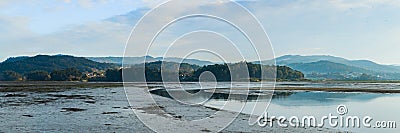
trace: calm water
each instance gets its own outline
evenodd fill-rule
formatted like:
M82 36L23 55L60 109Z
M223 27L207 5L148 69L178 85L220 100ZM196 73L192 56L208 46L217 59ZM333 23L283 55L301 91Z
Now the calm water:
M267 111L269 116L284 116L287 118L294 116L301 118L304 116L314 116L317 120L317 124L323 116L327 116L331 113L336 116L340 116L337 112L338 105L345 105L349 111L345 116L357 116L361 119L367 116L372 117L371 125L374 126L376 121L396 121L397 128L388 129L376 128L364 128L361 122L361 128L335 127L341 130L356 132L400 132L399 123L400 125L400 94L388 94L366 93L352 93L330 92L323 92L319 91L315 92L305 91L296 91L294 92L283 91L274 93L279 95L275 95L269 105ZM304 87L327 87L325 88L334 87L352 88L375 89L400 89L400 84L396 83L306 83L308 82L294 83L287 82L285 83L277 83L276 86L295 87L303 86ZM227 104L231 107L225 107L224 110L238 111L237 106L241 107L244 106L242 113L246 113L250 114L253 110L254 105L255 103L268 105L269 99L253 100L249 100L245 105L243 100L214 98L202 103L205 106L217 108L221 108ZM215 88L226 88L232 85L227 83L224 83L216 85L208 85L207 87L201 86L204 88L208 88L212 86L218 86ZM239 88L245 86L247 84L234 84L232 88ZM183 85L184 88L196 88L194 84L189 84L187 85ZM267 109L264 107L259 108L254 109L260 111ZM258 87L258 84L251 84L250 87ZM329 123L325 122L325 127L330 128ZM263 84L267 86L272 84Z
M400 94L383 94L361 93L342 93L320 92L298 92L289 96L276 98L273 98L267 111L269 116L284 116L287 118L294 116L301 118L304 116L313 116L319 121L322 116L326 116L330 113L337 116L341 116L337 112L338 105L343 104L348 108L348 116L357 116L362 119L365 116L371 116L373 119L372 124L376 121L396 121L398 126L400 119ZM346 131L363 132L400 132L400 128L394 129L359 128L338 128ZM220 108L227 103L234 104L241 106L241 101L230 100L228 101L212 99L205 104L205 106ZM255 101L250 101L244 107L242 113L251 113L255 103ZM258 108L258 110L263 110L263 108Z

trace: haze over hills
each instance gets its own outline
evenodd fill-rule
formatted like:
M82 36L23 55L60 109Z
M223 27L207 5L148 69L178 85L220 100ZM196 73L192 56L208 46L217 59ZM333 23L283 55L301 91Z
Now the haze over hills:
M391 80L396 79L394 80L400 79L400 67L392 65L384 65L380 64L367 60L349 60L344 58L327 55L314 55L310 56L292 55L285 55L275 59L276 65L287 66L300 71L306 74L306 78L327 79L351 79L355 77L366 76L362 74L367 74L372 79ZM274 60L265 60L260 62L266 65L274 63Z
M350 67L357 67L368 70L377 72L392 73L398 73L400 72L400 68L399 66L389 65L383 65L367 60L349 60L344 58L326 55L314 55L310 56L292 55L284 55L286 56L282 56L275 59L277 65L284 65L291 66L291 64L302 63L309 63L321 61L327 61L335 63L338 63L346 65ZM262 61L262 64L270 64L274 61L272 60L265 60L267 61Z
M85 57L88 59L94 61L103 63L107 63L122 64L123 58L125 61L125 63L129 65L142 64L146 57L146 62L164 61L169 62L174 62L181 63L179 62L185 63L197 65L202 66L206 65L210 65L215 64L215 63L208 61L201 60L195 59L187 59L183 60L182 58L172 57L167 57L165 58L161 57L143 56L141 57L124 57L126 58L120 57Z
M304 73L374 73L373 71L364 69L362 68L351 66L350 66L343 64L323 60L320 61L308 63L297 63L287 64L292 68L301 71Z

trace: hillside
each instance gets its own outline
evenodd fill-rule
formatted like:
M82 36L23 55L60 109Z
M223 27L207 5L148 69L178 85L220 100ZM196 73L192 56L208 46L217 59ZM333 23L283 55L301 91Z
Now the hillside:
M335 63L338 63L346 65L350 67L356 67L372 71L378 73L400 73L400 68L399 66L389 65L384 65L380 64L367 60L349 60L344 58L327 55L314 55L310 56L292 55L287 55L279 57L275 58L276 64L277 65L287 65L301 63L309 63L321 61L327 61ZM263 60L265 61L261 61L261 63L266 65L275 63L274 62L274 60Z
M321 61L328 61L338 63L342 63L348 61L345 59L340 57L336 57L327 55L319 55L309 56L291 55L287 55L283 56L276 58L277 64L282 65L286 65L296 63L309 63Z
M284 55L286 56L282 56L275 59L277 65L287 65L301 63L309 63L321 61L330 61L328 62L338 63L346 65L350 67L356 67L376 72L385 73L400 73L400 67L396 66L379 64L368 60L349 60L344 58L326 55L314 55L310 56L292 55ZM272 64L274 60L264 60L266 61L262 61L262 64Z
M75 68L83 72L86 71L92 71L92 68L97 69L105 69L114 67L117 65L105 63L100 63L93 61L87 59L82 57L76 57L64 55L49 56L47 55L38 55L38 56L23 58L19 58L19 60L7 61L4 62L0 64L0 72L10 70L22 74L33 71L40 70L50 72L54 70L69 68Z
M374 77L380 80L400 80L400 67L392 65L384 65L380 64L367 60L349 60L344 58L327 55L314 55L310 56L292 55L286 55L284 56L278 57L274 60L267 60L261 61L262 64L267 65L272 65L276 60L276 65L287 66L305 73L307 78L312 78L319 77L316 79L322 79L326 78L331 79L353 79L362 76L362 74L366 74L371 77Z
M300 71L304 73L350 73L354 72L359 73L373 73L372 71L361 68L350 66L344 64L336 63L328 61L317 61L319 62L303 63L298 63L288 64L288 66L292 68Z

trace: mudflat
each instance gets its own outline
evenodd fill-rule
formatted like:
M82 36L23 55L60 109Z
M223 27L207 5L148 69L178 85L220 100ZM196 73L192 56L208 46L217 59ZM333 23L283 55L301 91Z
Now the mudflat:
M145 126L134 114L133 110L144 110L145 113L156 115L155 117L166 117L154 112L145 106L141 108L132 108L128 102L122 83L92 83L70 82L2 82L0 86L0 118L0 132L154 132ZM168 98L154 95L154 98L159 102L159 106L162 106L164 111L179 120L184 121L206 117L218 111L214 109L201 106L195 106L185 105ZM244 114L240 114L231 125L221 132L340 132L336 130L323 128L291 128L269 127L249 126L247 121L249 116ZM136 84L131 84L138 92L148 89L142 84L138 83ZM210 130L200 128L198 132L210 132ZM164 126L161 122L159 126ZM170 127L172 132L174 127Z

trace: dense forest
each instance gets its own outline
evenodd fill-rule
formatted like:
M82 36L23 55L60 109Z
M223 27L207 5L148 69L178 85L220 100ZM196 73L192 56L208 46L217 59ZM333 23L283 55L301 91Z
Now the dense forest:
M41 70L37 70L29 72L26 73L22 75L14 71L9 71L11 70L1 72L0 75L0 81L81 81L88 78L82 72L75 68L69 68L65 69L55 70L49 73L49 72Z
M269 66L249 63L245 62L241 62L232 64L219 64L209 65L201 67L196 65L192 65L185 63L180 64L171 62L163 62L160 61L156 62L146 63L144 69L142 65L136 65L129 68L123 69L128 75L124 75L126 81L133 82L142 82L146 80L148 82L159 82L163 81L170 82L176 82L180 81L187 82L195 82L199 81L199 77L205 72L211 72L215 78L216 81L254 81L271 80L275 80L275 76L278 81L293 81L304 80L304 74L299 71L297 71L285 66ZM121 75L122 70L118 70ZM117 70L113 71L116 72Z

